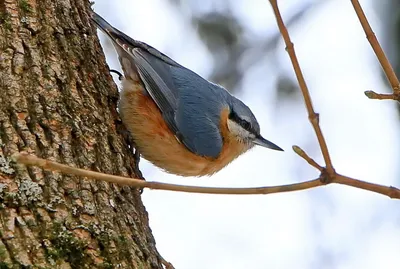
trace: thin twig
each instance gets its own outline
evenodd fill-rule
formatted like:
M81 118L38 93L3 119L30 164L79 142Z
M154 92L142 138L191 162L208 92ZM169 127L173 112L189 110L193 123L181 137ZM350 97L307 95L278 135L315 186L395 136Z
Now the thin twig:
M290 192L308 189L326 185L320 178L299 183L285 185L266 187L242 188L229 188L207 187L190 186L144 181L140 179L116 176L72 167L55 162L39 158L35 156L24 153L17 153L12 156L16 162L27 165L38 166L49 171L58 171L62 173L67 174L85 177L92 179L123 185L153 189L181 192L212 194L239 195L269 194L275 193ZM362 181L348 177L336 174L331 183L336 183L350 186L382 194L394 199L400 199L400 190L391 186L389 187L377 184Z
M313 107L311 98L303 75L298 61L296 55L293 44L291 40L287 29L284 23L282 18L277 4L277 0L269 0L274 12L277 21L278 27L284 40L286 47L288 53L294 69L299 85L303 95L308 114L309 119L313 127L317 137L321 150L326 165L326 169L329 176L333 177L335 173L330 156L326 142L319 125L319 115L315 112Z
M359 180L349 177L338 174L337 174L334 179L333 183L336 183L354 187L357 188L385 195L393 199L400 199L400 189L397 188L392 186L387 186L376 184L371 183Z
M325 185L318 179L312 180L299 183L284 185L268 187L240 188L228 188L208 187L204 187L181 185L164 183L158 182L144 181L140 179L117 176L72 167L55 162L39 158L35 156L24 153L17 153L12 156L19 163L29 165L38 166L49 171L59 171L66 174L74 175L117 184L138 187L161 190L195 193L216 194L246 195L257 194L267 194L296 191L313 188L318 186Z
M361 24L368 40L376 55L383 69L385 74L391 85L394 94L398 97L393 100L397 100L400 93L400 83L392 67L377 39L375 34L372 29L358 0L351 0L353 6ZM382 99L381 97L376 99ZM372 97L367 96L370 98Z
M395 100L400 101L400 95L394 94L380 94L373 91L364 91L365 95L370 99L385 100Z
M315 160L308 156L308 154L302 149L298 146L294 145L292 148L296 154L297 154L310 164L312 166L317 169L321 172L325 169L324 168L318 164Z

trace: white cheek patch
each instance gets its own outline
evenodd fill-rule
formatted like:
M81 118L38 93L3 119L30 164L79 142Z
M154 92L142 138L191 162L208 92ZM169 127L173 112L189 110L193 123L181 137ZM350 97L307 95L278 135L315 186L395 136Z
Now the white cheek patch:
M227 125L230 132L235 135L238 139L243 140L254 139L255 137L254 135L240 126L240 125L233 121L229 119L227 121Z

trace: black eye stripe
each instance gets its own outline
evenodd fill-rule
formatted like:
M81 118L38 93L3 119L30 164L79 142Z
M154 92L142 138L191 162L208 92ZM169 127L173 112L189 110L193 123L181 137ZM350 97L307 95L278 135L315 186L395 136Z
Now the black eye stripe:
M229 119L230 119L237 123L241 125L241 121L242 121L238 115L233 111L229 114Z
M246 130L250 132L255 133L253 129L252 128L251 124L247 121L243 119L240 118L236 113L232 111L229 115L229 119L230 119L237 123Z

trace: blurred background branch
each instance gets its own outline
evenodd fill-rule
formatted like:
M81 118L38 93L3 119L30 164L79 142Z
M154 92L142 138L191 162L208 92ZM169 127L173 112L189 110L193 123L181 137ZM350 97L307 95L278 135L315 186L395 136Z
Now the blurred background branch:
M197 33L200 39L206 46L213 58L214 63L211 74L208 79L221 85L233 92L242 88L243 78L247 70L266 59L274 65L277 71L281 69L280 65L280 61L277 61L275 54L280 37L279 31L273 29L269 35L263 36L253 32L244 23L234 12L232 7L235 3L231 1L225 1L221 2L209 0L200 8L195 0L184 1L178 0L169 0L183 16L184 20L190 24ZM291 27L300 22L312 8L318 8L316 7L324 1L305 1L304 5L294 7L290 15L287 20L287 27ZM277 83L280 94L289 96L295 94L295 87L292 80L283 72L278 75Z

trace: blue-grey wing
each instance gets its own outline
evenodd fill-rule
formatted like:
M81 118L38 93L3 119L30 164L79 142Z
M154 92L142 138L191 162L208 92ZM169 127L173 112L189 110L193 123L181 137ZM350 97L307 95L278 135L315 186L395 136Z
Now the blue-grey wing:
M210 83L195 73L179 65L171 65L154 56L146 51L137 49L133 51L135 65L145 86L146 90L160 109L164 119L177 138L182 143L192 152L199 155L216 158L220 153L222 149L223 143L219 128L220 122L221 111L223 104L220 97L220 91L225 91Z
M174 88L173 82L169 73L170 66L161 61L150 54L137 48L136 50L133 50L133 60L138 72L147 92L151 97L161 111L163 117L171 131L180 139L179 130L175 121L175 114L178 107L178 96L177 92Z
M171 73L175 86L179 91L178 105L175 117L176 124L182 137L183 143L193 152L199 155L217 158L221 151L223 146L223 141L220 130L221 114L222 109L227 106L220 91L225 91L222 89L217 89L218 86L211 84L207 81L188 69L184 69L180 67L171 67Z

